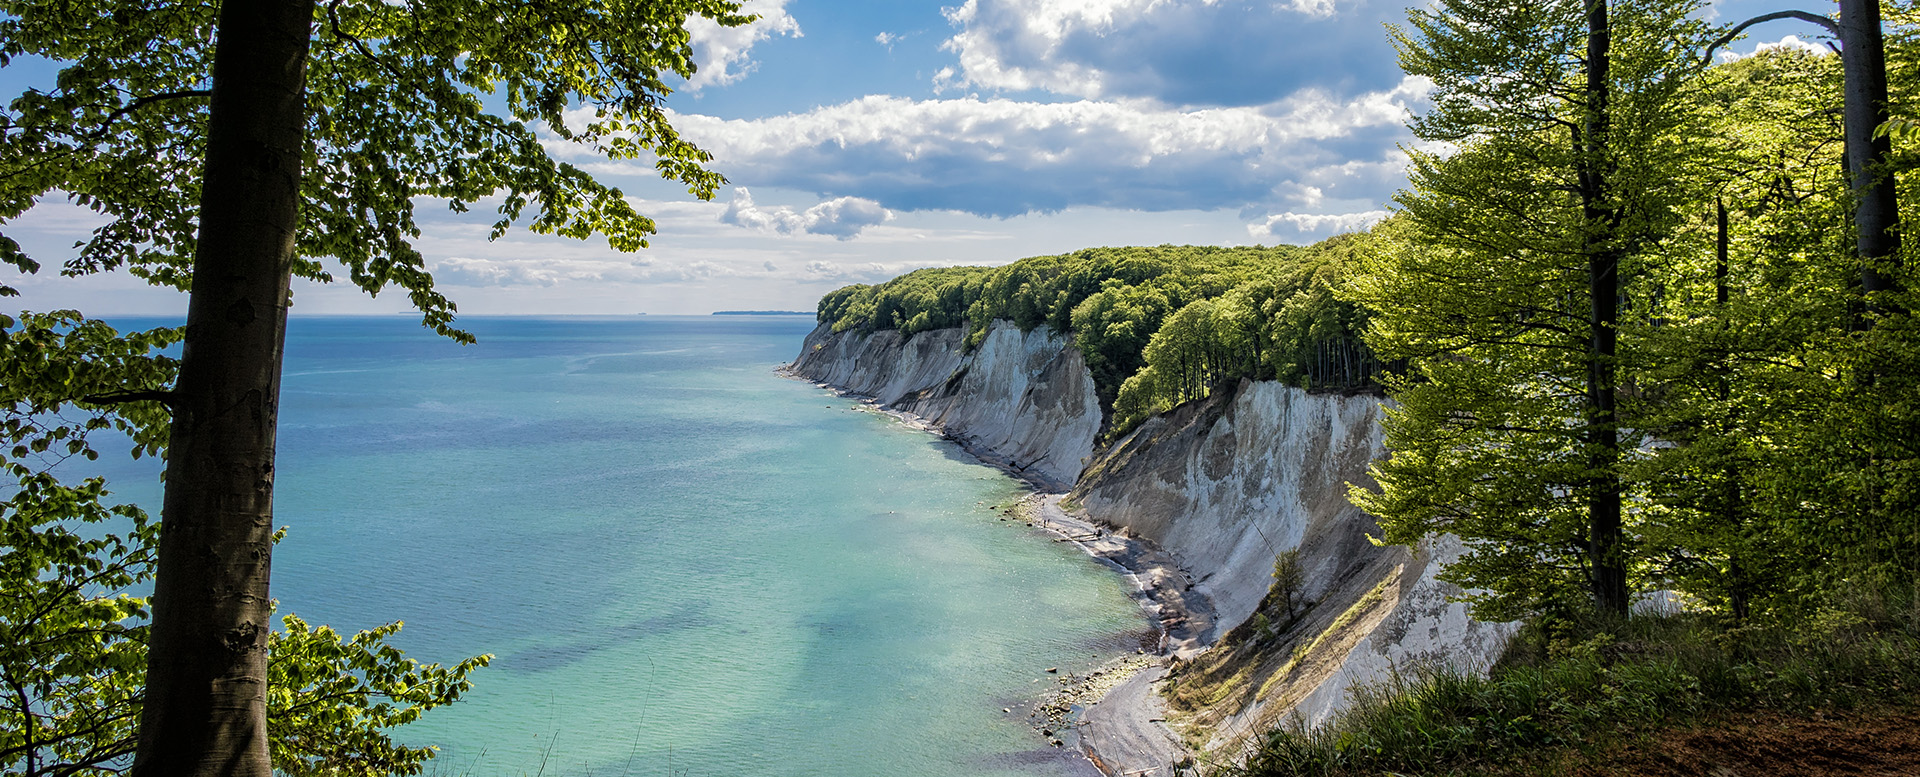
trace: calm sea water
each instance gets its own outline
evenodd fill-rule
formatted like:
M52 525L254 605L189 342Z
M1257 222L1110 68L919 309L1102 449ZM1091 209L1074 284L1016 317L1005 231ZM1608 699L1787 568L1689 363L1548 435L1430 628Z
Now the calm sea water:
M805 317L486 318L463 321L482 342L462 348L399 318L295 318L290 325L281 421L277 521L292 528L275 555L273 589L283 610L348 631L404 620L397 642L416 658L447 663L484 652L497 656L463 703L430 713L401 738L442 747L433 772L466 775L998 775L1067 773L1070 767L1025 724L1020 707L1052 683L1044 669L1081 670L1134 647L1144 622L1119 577L1068 547L1003 520L992 508L1020 496L1018 484L945 443L771 370L794 356L813 321ZM126 467L116 491L157 507L151 471Z

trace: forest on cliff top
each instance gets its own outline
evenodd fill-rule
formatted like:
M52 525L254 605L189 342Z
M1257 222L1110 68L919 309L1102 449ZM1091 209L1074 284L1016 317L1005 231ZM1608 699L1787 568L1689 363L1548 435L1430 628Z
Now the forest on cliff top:
M1114 430L1120 434L1150 415L1207 395L1219 381L1238 378L1279 379L1314 388L1362 388L1370 386L1377 364L1359 338L1363 310L1331 293L1342 267L1365 236L1340 236L1311 247L1227 247L1172 246L1088 249L1064 255L1029 258L1000 267L925 268L880 284L847 286L823 297L817 315L837 331L894 329L907 335L938 328L967 327L969 347L978 343L992 320L1008 320L1025 330L1044 325L1058 332L1072 332L1092 376L1102 405L1115 411Z

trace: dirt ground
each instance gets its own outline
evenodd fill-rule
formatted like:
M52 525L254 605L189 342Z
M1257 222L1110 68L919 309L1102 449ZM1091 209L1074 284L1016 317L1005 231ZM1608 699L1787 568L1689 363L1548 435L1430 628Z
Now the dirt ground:
M1906 710L1873 714L1833 713L1800 717L1763 713L1729 716L1715 723L1687 729L1660 732L1648 739L1622 746L1573 772L1582 777L1825 777L1841 775L1872 777L1920 777L1920 711Z

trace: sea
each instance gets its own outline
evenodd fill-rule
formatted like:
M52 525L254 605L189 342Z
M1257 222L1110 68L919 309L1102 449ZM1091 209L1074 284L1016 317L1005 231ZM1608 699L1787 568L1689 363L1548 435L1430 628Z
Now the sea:
M490 653L466 698L397 731L397 740L440 748L427 773L445 775L915 775L924 777L1087 773L1028 724L1029 706L1069 675L1134 651L1147 625L1121 574L1004 514L1023 486L944 441L813 384L776 374L815 324L810 316L462 318L479 343L461 346L400 317L293 317L288 330L278 449L275 522L288 528L273 557L272 588L279 610L350 633L398 620L405 625L392 641L417 660L445 663ZM104 462L116 495L158 510L160 489L153 462ZM124 328L169 322L114 320Z

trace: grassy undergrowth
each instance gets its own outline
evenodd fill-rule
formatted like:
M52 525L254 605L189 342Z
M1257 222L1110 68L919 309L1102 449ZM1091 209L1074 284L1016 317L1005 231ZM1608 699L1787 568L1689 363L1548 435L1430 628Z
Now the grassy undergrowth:
M1683 727L1726 714L1768 710L1792 715L1915 708L1920 696L1920 602L1911 595L1867 597L1792 623L1735 623L1723 617L1699 614L1641 616L1628 619L1544 619L1525 626L1499 665L1485 678L1444 668L1416 669L1385 684L1356 691L1348 710L1332 722L1309 731L1295 724L1268 732L1244 762L1225 766L1216 773L1238 777L1286 775L1511 775L1560 773L1623 742L1664 728Z

